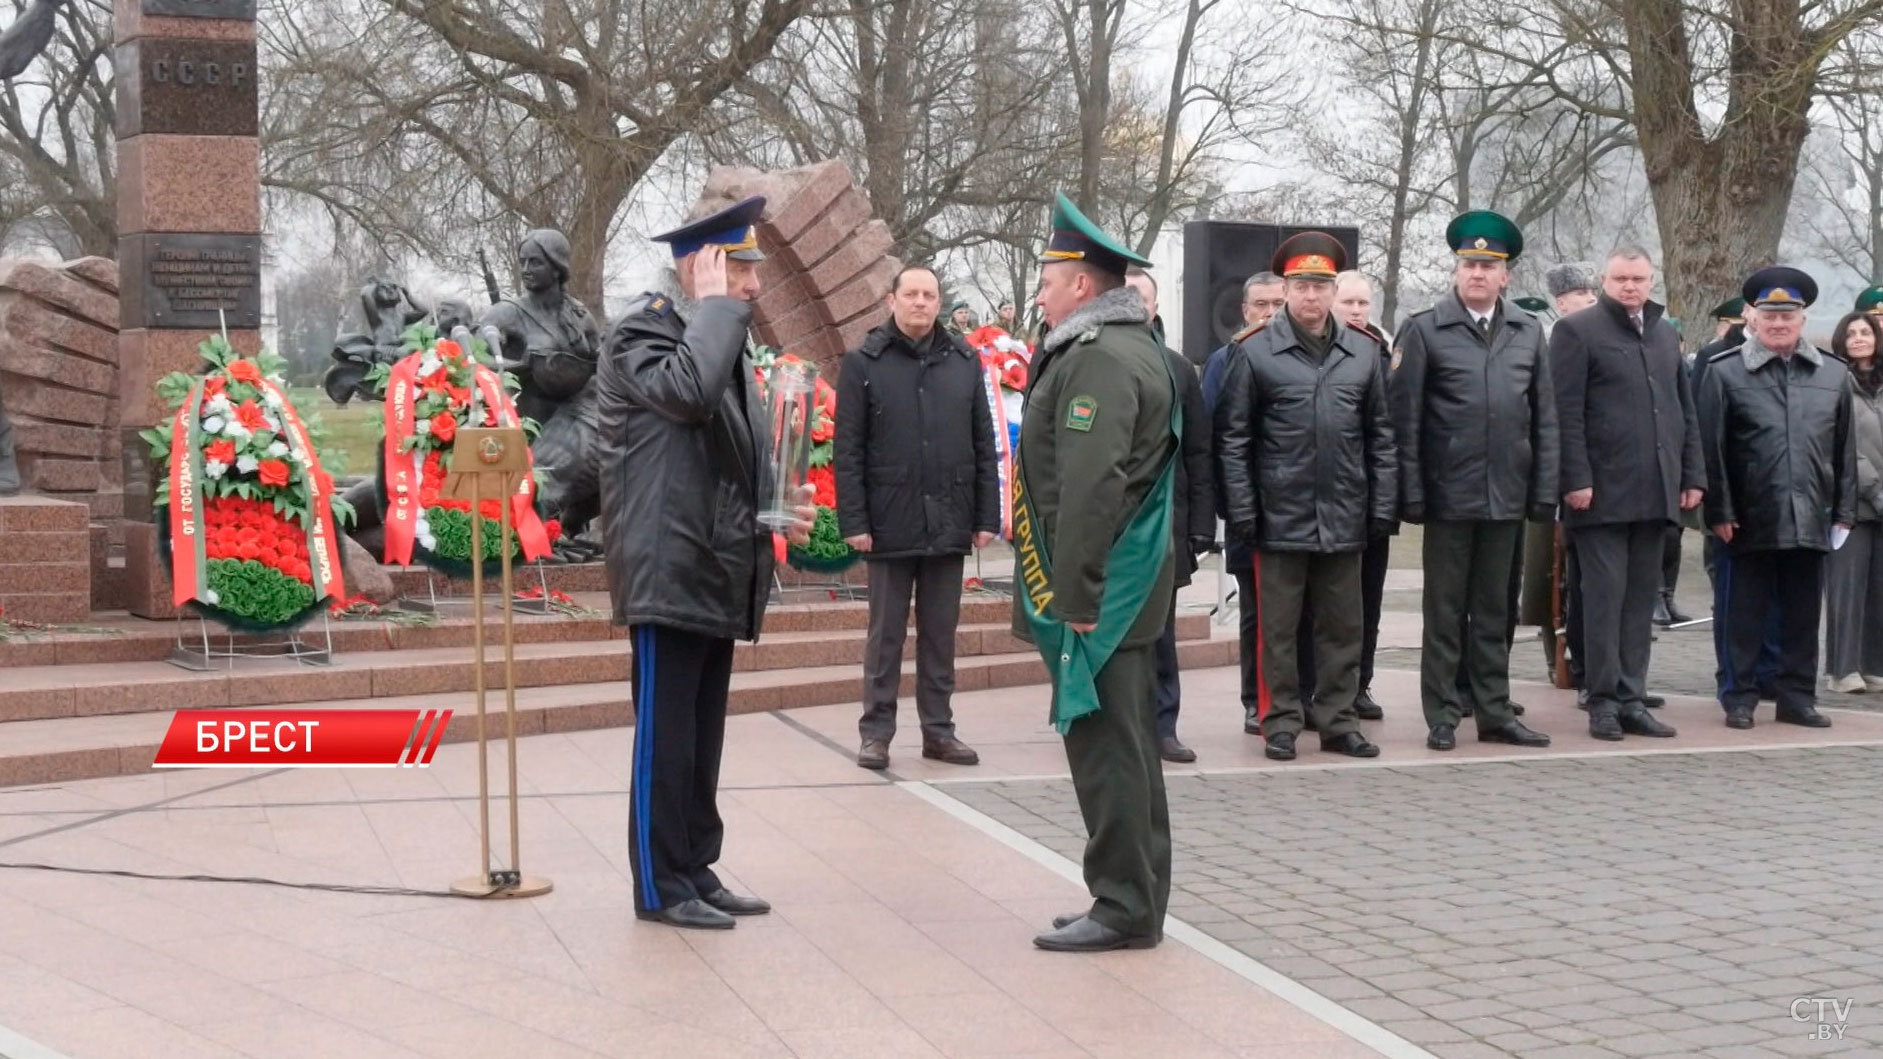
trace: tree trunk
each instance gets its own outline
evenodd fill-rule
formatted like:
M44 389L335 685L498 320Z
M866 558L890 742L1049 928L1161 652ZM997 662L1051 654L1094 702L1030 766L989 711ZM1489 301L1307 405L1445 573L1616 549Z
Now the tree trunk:
M1726 112L1717 132L1705 135L1695 100L1695 79L1682 0L1632 0L1623 7L1633 85L1634 117L1664 253L1669 314L1695 321L1716 303L1738 292L1749 272L1775 260L1809 126L1808 113L1821 62L1817 34L1802 27L1797 0L1748 0L1740 5L1731 51Z
M1382 281L1382 328L1396 334L1400 284L1409 215L1409 204L1413 172L1419 153L1419 130L1422 123L1438 5L1437 0L1427 0L1420 8L1420 22L1407 102L1400 116L1399 143Z
M1089 214L1095 213L1098 203L1100 170L1103 164L1104 136L1110 112L1110 72L1115 21L1113 6L1122 4L1122 0L1085 0L1089 23L1088 61L1085 73L1086 90L1080 102L1080 160L1077 204L1081 210Z

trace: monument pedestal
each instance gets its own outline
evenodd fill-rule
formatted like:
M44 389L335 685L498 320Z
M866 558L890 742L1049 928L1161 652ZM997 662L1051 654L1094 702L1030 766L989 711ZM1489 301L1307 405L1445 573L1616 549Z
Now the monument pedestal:
M0 615L9 620L50 623L81 623L91 613L91 542L88 530L89 510L86 504L37 496L0 497Z

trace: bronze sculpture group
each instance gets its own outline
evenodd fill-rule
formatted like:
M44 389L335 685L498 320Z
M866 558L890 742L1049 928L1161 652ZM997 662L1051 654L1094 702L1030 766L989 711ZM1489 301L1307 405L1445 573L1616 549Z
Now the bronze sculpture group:
M570 247L563 233L541 228L527 234L518 247L517 264L523 290L515 297L500 297L492 286L493 303L479 315L462 301L442 300L434 309L419 302L402 286L373 276L360 290L366 331L339 336L323 386L331 398L342 405L355 396L378 399L366 377L377 364L392 364L404 356L402 333L412 325L429 319L445 335L466 328L489 345L496 367L515 376L521 386L516 395L518 412L541 427L530 449L541 476L538 509L543 518L560 520L564 533L555 550L558 560L587 561L599 558L599 548L579 535L600 510L596 467L599 424L594 383L601 343L600 323L582 303L568 294ZM360 514L354 537L371 549L381 524L376 482L367 481L353 487L348 496Z

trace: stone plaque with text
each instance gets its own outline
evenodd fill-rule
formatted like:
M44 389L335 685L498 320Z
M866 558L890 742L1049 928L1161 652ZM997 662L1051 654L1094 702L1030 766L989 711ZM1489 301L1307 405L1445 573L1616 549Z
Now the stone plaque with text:
M122 327L177 329L257 328L260 324L260 288L261 236L245 235L145 233L123 237L120 242Z
M256 136L258 127L257 47L254 41L234 42L144 38L119 46L116 56L120 103L117 113L118 135L123 138L144 133L227 136Z
M256 18L257 0L142 0L142 14L149 16L162 16L196 18L231 19L252 21Z

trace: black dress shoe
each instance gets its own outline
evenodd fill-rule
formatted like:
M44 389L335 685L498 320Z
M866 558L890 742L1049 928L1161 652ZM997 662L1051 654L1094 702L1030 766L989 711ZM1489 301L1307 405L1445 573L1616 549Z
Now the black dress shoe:
M772 911L769 903L760 898L735 894L722 887L710 893L703 894L701 899L719 911L735 916L761 915Z
M637 919L660 922L684 929L720 930L733 928L737 924L732 916L713 907L701 899L690 899L679 904L653 911L636 911Z
M1383 708L1371 698L1369 690L1362 690L1356 697L1354 705L1354 713L1359 720L1376 721L1384 719Z
M1668 598L1666 593L1662 593L1656 597L1652 618L1652 624L1658 627L1664 627L1671 626L1675 620L1671 615L1668 605Z
M1644 693L1641 699L1641 704L1645 707L1651 709L1658 709L1665 706L1667 700L1662 696L1650 693Z
M1589 717L1589 734L1595 739L1605 741L1620 741L1624 739L1625 733L1619 720L1617 710L1613 703L1607 701L1593 704L1588 707Z
M1746 709L1736 709L1730 708L1726 710L1725 723L1728 728L1745 730L1754 727L1753 711Z
M1479 731L1479 741L1534 748L1546 747L1551 744L1550 736L1529 729L1520 721L1514 720L1499 728Z
M1250 735L1261 735L1259 714L1254 711L1245 711L1244 732Z
M1676 603L1672 591L1664 594L1665 607L1673 624L1684 624L1693 620L1691 616L1681 610Z
M1673 738L1677 733L1676 729L1659 721L1642 706L1637 704L1630 704L1622 707L1618 714L1619 725L1627 734L1660 738Z
M1276 733L1266 738L1265 754L1270 759L1280 761L1287 761L1296 759L1296 735L1289 733Z
M1514 716L1523 716L1525 713L1525 707L1521 704L1514 701L1510 701L1509 706Z
M1133 936L1110 928L1093 919L1087 914L1074 921L1047 933L1035 937L1034 944L1043 950L1063 952L1098 952L1122 949L1147 949L1155 946L1158 939L1154 936Z
M1586 711L1590 708L1591 697L1589 691L1585 688L1579 688L1577 691L1577 708Z
M1086 910L1055 916L1051 923L1054 930L1059 930L1087 916Z
M1832 722L1811 706L1807 706L1797 709L1781 709L1776 716L1777 722L1812 728L1831 728Z
M1456 748L1455 726L1447 724L1441 724L1432 727L1428 735L1427 744L1428 748L1435 751L1450 751Z
M1198 759L1195 751L1184 744L1175 736L1169 736L1160 738L1160 756L1164 761L1183 764L1193 763Z
M1359 732L1348 732L1331 738L1325 737L1321 740L1321 750L1358 758L1373 758L1379 756L1380 751L1379 747L1371 743Z
M887 768L889 762L888 749L889 744L882 740L864 740L861 744L857 759L859 767L872 770L881 770Z

